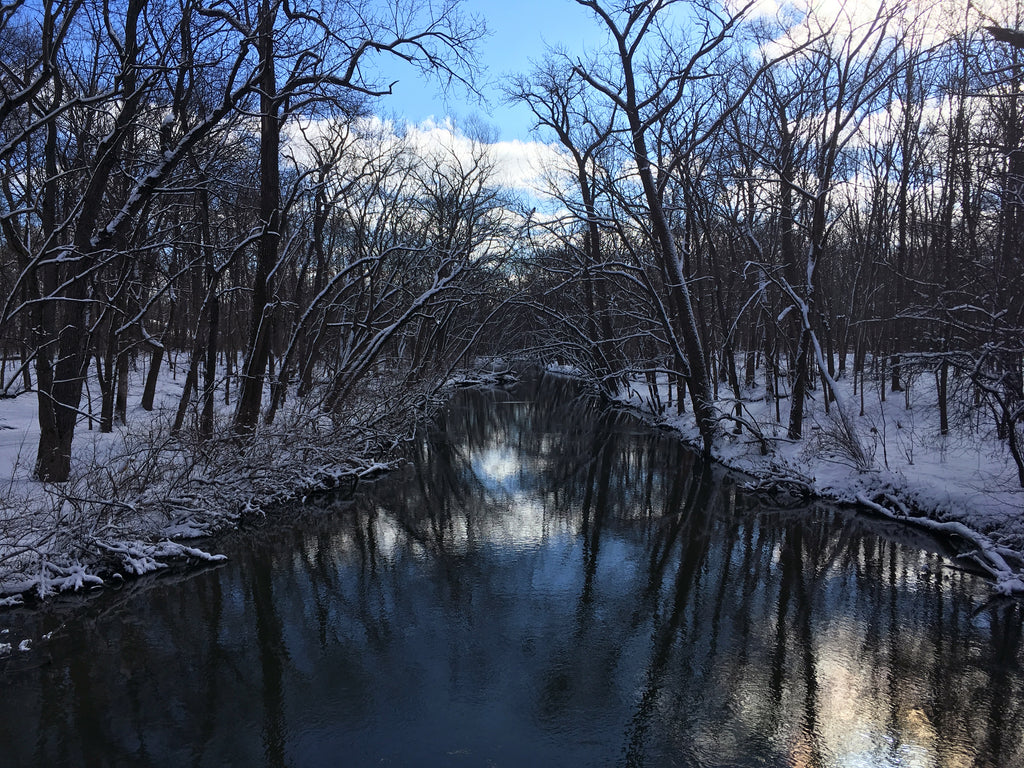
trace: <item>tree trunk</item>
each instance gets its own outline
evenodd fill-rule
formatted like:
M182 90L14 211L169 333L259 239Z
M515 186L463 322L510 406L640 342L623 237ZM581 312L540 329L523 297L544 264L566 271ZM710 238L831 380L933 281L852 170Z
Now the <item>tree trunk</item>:
M174 421L171 428L171 434L177 434L183 428L193 390L196 388L198 377L198 355L193 353L190 357L190 362Z
M808 385L809 373L809 361L811 342L811 330L805 327L800 336L797 350L794 375L791 392L791 401L790 416L787 435L791 439L800 439L802 435L802 428L804 413L804 401Z
M210 285L209 313L204 371L203 401L200 419L200 435L205 439L210 439L213 435L215 408L217 343L220 309L220 304L217 292L217 287L214 283Z
M148 337L147 342L151 349L151 353L150 362L145 382L141 404L143 409L147 411L153 411L155 394L165 350L162 344L159 343L154 339Z
M206 342L204 366L203 396L199 427L200 436L207 440L213 436L215 408L216 368L220 314L220 301L218 292L219 274L216 269L210 219L208 180L204 177L198 196L199 211L205 274L206 299L208 315L206 331Z
M120 351L117 357L116 368L116 397L114 407L114 420L123 425L127 423L127 401L129 385L129 376L130 358L129 353L127 349Z
M948 361L944 360L940 364L937 387L939 415L940 417L940 435L946 435L949 433L948 398L948 381L949 365Z
M262 70L260 80L260 219L262 223L262 234L259 240L256 270L254 280L246 362L242 373L233 430L237 434L252 433L257 423L262 403L264 379L270 354L272 317L271 292L271 273L277 260L280 236L280 180L279 176L280 122L276 86L274 40L274 20L270 7L270 0L262 0L259 23L258 45Z
M694 413L702 439L703 453L710 454L717 420L700 332L678 250L667 220L649 162L645 136L638 112L634 109L627 114L632 132L634 152L651 220L652 229L656 238L663 269L669 280L667 288L678 309L679 332L683 340L683 350L676 350L675 354L683 353L684 357L676 361L688 370L687 381Z
M108 317L106 332L106 343L103 356L96 354L96 370L100 388L101 402L100 433L111 433L113 429L115 402L117 353L116 346L117 342L112 320ZM108 307L107 314L111 311Z

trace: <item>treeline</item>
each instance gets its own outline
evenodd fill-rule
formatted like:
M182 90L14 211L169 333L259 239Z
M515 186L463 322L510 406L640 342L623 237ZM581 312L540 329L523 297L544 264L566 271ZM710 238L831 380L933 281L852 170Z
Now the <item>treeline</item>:
M272 421L286 397L298 396L318 413L342 419L361 403L355 392L370 389L393 410L414 404L465 353L505 289L500 273L514 224L481 141L462 140L465 146L416 147L368 115L376 99L390 90L373 75L381 56L395 56L443 80L473 86L473 49L484 32L483 23L460 14L454 3L249 0L15 0L0 9L0 296L0 347L5 395L34 388L38 394L41 434L34 474L44 481L68 479L75 425L96 414L102 431L125 419L130 368L149 363L142 406L150 410L168 355L184 372L184 390L173 427L213 436L216 414L230 406L230 432L242 440L262 421ZM99 414L82 402L86 381L99 380Z
M760 15L754 3L729 15L716 3L657 1L624 5L596 0L577 0L582 14L608 34L606 47L583 58L556 52L510 85L509 97L531 107L542 135L558 141L569 157L568 167L550 178L562 209L539 235L530 305L545 319L533 325L533 343L588 371L611 393L627 375L670 376L684 408L686 392L707 448L722 428L764 430L748 418L744 403L764 396L791 440L803 437L808 390L820 388L828 408L841 396L840 377L853 377L854 394L883 381L878 395L904 390L915 376L934 376L941 432L982 409L1014 457L1024 486L1024 143L1024 54L1018 46L1024 5L986 9L1007 27L996 27L972 8L928 9L889 1L870 9L850 4L836 19ZM858 403L837 403L839 430L854 461L865 459L850 417Z
M576 365L611 394L630 376L670 377L679 408L688 400L708 450L724 428L766 435L746 405L763 396L790 439L801 439L810 390L842 400L844 376L884 397L924 375L934 377L941 433L983 410L1015 459L1024 485L1024 56L1011 29L1024 25L1024 7L990 8L999 28L970 8L925 13L904 3L847 9L836 19L706 1L576 2L608 42L580 57L556 52L508 85L508 97L532 109L543 137L560 145L566 167L548 169L557 211L519 215L488 154L486 136L430 146L404 139L370 114L391 86L373 75L380 56L398 57L444 81L472 86L483 23L460 14L457 4L400 0L15 0L0 8L0 378L5 393L36 390L42 431L34 474L45 481L68 478L75 425L93 413L82 405L86 381L99 381L99 426L106 431L125 418L131 367L149 364L142 405L151 409L166 356L184 370L184 390L172 428L211 438L230 409L230 434L242 441L290 400L317 414L344 421L352 408L406 410L470 353L528 352ZM850 417L857 403L835 402L841 436L854 460L867 463Z

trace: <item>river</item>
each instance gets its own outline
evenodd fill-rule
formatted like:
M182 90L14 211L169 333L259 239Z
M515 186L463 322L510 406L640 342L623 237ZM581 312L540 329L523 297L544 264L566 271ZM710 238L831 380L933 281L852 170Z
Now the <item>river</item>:
M1021 605L989 601L990 586L943 553L942 544L858 514L821 506L779 509L744 494L730 474L702 463L674 439L599 405L557 377L517 390L464 390L410 449L406 468L360 487L353 499L328 498L281 514L220 544L227 564L132 582L120 589L0 614L8 638L36 637L33 650L0 660L0 766L780 766L828 768L1024 766L1024 688Z

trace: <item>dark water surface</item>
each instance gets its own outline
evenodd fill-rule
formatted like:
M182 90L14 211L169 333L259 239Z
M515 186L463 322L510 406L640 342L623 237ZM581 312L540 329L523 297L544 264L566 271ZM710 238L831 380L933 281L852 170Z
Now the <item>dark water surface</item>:
M863 518L826 509L771 510L742 495L728 477L702 467L674 441L568 395L549 378L535 401L523 393L465 391L413 452L408 468L362 488L355 500L305 512L297 526L274 525L229 544L227 565L178 578L152 580L102 595L74 611L6 612L0 619L12 639L57 630L35 650L0 662L0 766L751 766L938 767L1024 765L1024 682L1020 607L1014 603L987 605L988 587L922 542Z

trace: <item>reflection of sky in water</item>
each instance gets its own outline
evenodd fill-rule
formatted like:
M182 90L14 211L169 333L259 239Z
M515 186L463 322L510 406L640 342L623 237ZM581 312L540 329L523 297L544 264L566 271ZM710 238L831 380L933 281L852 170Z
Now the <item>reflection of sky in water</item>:
M487 449L472 457L472 468L476 476L488 490L495 491L514 492L519 486L518 480L521 469L520 457L507 446L501 446Z
M864 649L872 644L862 619L838 614L834 620L814 625L813 680L814 722L781 727L770 740L793 768L832 766L839 768L928 768L937 765L941 737L922 706L885 701L885 692L877 690L877 670L865 668ZM562 595L569 601L578 596L586 553L576 530L580 522L561 513L550 514L542 501L519 490L535 487L534 478L524 479L524 473L536 472L543 460L535 457L529 465L507 445L492 445L471 457L471 467L483 487L508 501L508 507L485 528L489 535L478 543L488 547L494 562L511 561L534 549L528 586L534 594ZM600 540L601 552L593 564L594 582L602 584L606 604L628 600L639 591L635 581L646 555L620 536L608 535ZM741 684L727 709L754 731L764 715L764 680L750 688ZM748 748L741 729L732 735L720 725L715 731L688 732L691 742L703 757ZM858 589L849 570L832 565L822 570L818 583L824 597L843 603L841 592ZM901 568L899 588L910 592L933 590L935 581L928 568L916 567L910 557L911 566ZM954 768L973 764L973 750L941 745L942 765ZM808 692L789 688L781 696L786 708L798 713ZM894 683L910 701L927 702L927 691L912 694L916 684L902 679ZM617 683L641 691L645 675L635 668ZM769 548L771 564L778 570L787 555L781 542ZM647 650L633 638L619 638L642 657ZM867 555L862 552L855 565L863 569ZM606 606L596 606L596 615L607 617ZM550 441L543 440L541 455L551 448ZM735 504L735 488L728 489L728 498ZM730 557L729 567L736 567L735 557ZM706 568L717 558L712 552ZM976 626L988 620L975 618Z
M342 513L315 518L238 548L224 566L69 625L56 634L52 662L1 680L0 740L12 765L86 765L93 754L127 765L669 766L776 768L965 768L970 765L1011 766L1020 756L1024 694L1020 673L1019 610L979 609L987 587L966 573L942 570L943 558L877 537L852 517L811 510L747 510L733 488L713 480L703 486L676 443L640 432L618 433L555 410L539 436L517 423L502 432L506 410L491 434L369 485ZM454 413L446 428L454 441L463 429Z

